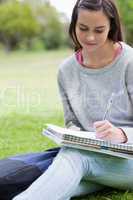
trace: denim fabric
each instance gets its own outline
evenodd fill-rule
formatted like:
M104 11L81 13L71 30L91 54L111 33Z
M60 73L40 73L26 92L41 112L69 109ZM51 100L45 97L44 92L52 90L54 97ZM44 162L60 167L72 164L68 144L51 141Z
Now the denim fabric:
M133 190L133 160L119 158L102 154L81 150L70 148L63 147L58 154L53 162L44 174L39 177L28 189L19 195L12 199L15 200L70 200L72 196L77 196L91 193L102 189L109 186L116 188L125 189L129 189Z

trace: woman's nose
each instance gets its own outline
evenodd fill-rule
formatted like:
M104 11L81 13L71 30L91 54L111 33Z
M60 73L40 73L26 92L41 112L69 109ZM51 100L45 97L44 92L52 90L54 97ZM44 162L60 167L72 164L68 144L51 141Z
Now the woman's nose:
M87 41L90 42L95 40L95 38L93 34L89 34L88 36L87 34Z

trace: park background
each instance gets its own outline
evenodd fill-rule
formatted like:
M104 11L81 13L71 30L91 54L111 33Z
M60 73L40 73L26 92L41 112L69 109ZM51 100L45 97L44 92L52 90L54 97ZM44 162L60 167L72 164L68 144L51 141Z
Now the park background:
M58 90L56 78L59 65L65 58L73 53L73 45L68 35L68 29L70 21L69 17L64 13L59 11L47 0L23 0L19 1L15 0L0 0L0 158L5 158L11 155L14 155L22 153L43 151L49 148L56 146L57 145L40 134L46 123L54 123L63 126L63 112ZM125 34L125 40L128 44L133 45L133 0L116 0L121 14L121 18L123 22L123 29ZM82 198L76 198L74 199L91 200L133 200L133 193L127 191L125 192L110 189L101 193ZM63 0L59 3L63 4Z

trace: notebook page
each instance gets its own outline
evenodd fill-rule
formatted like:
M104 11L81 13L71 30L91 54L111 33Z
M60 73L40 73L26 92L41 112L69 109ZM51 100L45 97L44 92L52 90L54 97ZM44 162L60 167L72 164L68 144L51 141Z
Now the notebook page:
M70 130L70 129L60 127L55 125L50 124L46 125L48 126L48 130L49 130L53 131L51 130L58 132L56 133L71 135L81 137L92 139L96 139L96 133L95 132L81 131Z
M96 134L95 132L81 131L77 131L65 128L60 127L56 125L51 124L47 124L47 129L58 137L63 138L61 139L66 138L64 139L71 141L69 140L77 142L79 140L81 141L81 139L83 143L94 144L102 146L107 147L114 149L120 149L129 151L133 152L133 144L124 144L126 143L122 144L112 143L108 141L106 141L99 139L96 138ZM80 138L81 138L80 140L79 138Z

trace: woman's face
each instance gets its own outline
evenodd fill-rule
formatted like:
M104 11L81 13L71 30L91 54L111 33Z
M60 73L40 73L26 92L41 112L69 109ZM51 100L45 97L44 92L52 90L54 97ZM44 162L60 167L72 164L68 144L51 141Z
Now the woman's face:
M108 40L108 36L110 28L110 22L108 18L103 12L104 11L90 11L83 9L79 9L77 21L76 26L76 35L79 42L82 47L88 51L92 51L90 52L100 49Z

